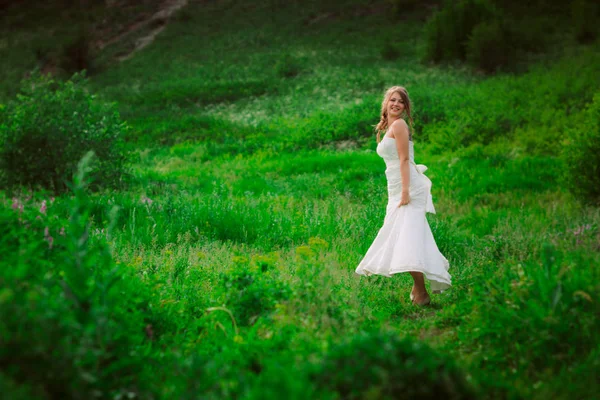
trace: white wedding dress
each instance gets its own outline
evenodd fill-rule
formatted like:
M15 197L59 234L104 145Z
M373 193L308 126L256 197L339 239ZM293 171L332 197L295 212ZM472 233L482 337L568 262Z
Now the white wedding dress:
M388 137L387 133L377 146L377 153L385 160L388 191L388 201L384 223L366 254L356 269L356 273L367 276L373 274L388 276L397 273L412 271L421 272L430 282L431 291L442 291L451 286L451 277L448 272L449 266L448 260L440 253L426 218L426 212L435 213L431 195L431 181L423 174L427 168L423 165L416 165L414 161L414 143L409 140L409 151L410 183L409 190L410 200L408 204L398 207L401 200L402 184L399 159L394 138Z

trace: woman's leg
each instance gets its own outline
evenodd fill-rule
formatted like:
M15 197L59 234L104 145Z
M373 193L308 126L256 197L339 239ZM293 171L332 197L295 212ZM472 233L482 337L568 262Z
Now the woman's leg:
M424 305L429 304L430 300L429 294L427 292L425 285L424 277L423 273L419 272L415 272L411 271L410 273L414 281L414 284L411 293L411 297L414 303L420 305Z

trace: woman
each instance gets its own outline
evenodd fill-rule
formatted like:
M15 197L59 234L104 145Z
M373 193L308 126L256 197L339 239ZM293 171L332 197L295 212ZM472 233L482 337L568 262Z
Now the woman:
M356 269L356 274L365 275L377 274L387 276L402 272L409 272L414 280L414 284L410 296L411 301L418 305L426 305L430 303L430 297L425 286L425 277L429 280L432 291L437 294L451 285L451 277L448 273L449 264L447 260L439 251L426 218L426 212L435 213L430 192L431 182L423 173L427 168L423 165L416 165L414 161L414 146L412 140L412 133L402 117L405 116L412 123L410 101L406 89L400 86L395 86L387 90L382 105L380 121L376 127L378 144L377 153L385 160L388 192L388 201L384 223L366 254ZM386 133L381 139L381 131Z

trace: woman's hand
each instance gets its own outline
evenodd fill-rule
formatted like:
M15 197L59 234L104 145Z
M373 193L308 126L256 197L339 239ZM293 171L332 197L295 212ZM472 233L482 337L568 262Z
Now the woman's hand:
M408 191L402 191L401 198L401 200L398 206L399 207L406 205L410 202L410 196Z

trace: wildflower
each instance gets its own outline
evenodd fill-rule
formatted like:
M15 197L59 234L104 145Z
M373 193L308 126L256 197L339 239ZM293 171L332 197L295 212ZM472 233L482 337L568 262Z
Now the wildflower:
M311 248L318 249L325 249L329 246L328 242L320 238L316 237L313 237L309 238L309 245Z
M302 257L310 257L314 256L315 253L313 251L309 246L300 246L296 248L296 255Z
M248 262L248 258L243 256L234 256L232 260L234 264L245 264Z
M13 198L12 209L15 210L19 209L19 213L22 213L24 210L24 204L17 198Z
M46 226L44 230L44 240L46 240L47 241L49 245L49 249L52 249L53 244L53 240L54 240L52 236L50 236L49 232L49 228Z
M244 343L244 341L243 337L239 335L235 335L233 339L235 343L240 344Z
M144 204L151 206L153 202L153 200L146 196L142 196L141 201Z
M45 215L47 210L47 204L46 200L43 200L43 201L41 205L39 212L40 210L40 214L41 213Z

